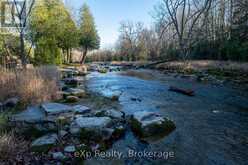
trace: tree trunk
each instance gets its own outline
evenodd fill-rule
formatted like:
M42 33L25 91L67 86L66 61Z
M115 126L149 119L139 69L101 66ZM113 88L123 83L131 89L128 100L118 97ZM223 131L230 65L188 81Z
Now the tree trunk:
M20 56L23 68L26 69L27 61L26 62L25 48L24 38L24 34L23 30L21 30L20 35Z
M83 55L80 63L83 64L85 63L87 53L88 49L86 46L83 52Z
M72 55L72 50L70 48L69 53L69 60L71 64L73 62Z
M69 50L67 47L66 51L67 63L70 63Z

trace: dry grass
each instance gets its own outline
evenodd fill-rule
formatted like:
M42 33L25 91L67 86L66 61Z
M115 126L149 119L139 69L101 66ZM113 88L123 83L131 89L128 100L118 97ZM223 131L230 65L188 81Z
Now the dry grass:
M2 161L6 162L10 162L14 161L17 157L18 155L22 155L24 153L28 150L28 142L27 142L21 138L19 138L12 132L8 132L10 133L7 133L0 135L0 162Z
M59 75L56 67L52 66L45 66L37 68L20 71L11 71L0 69L0 101L3 101L11 97L16 97L20 98L22 103L25 104L37 104L42 102L51 100L56 99L58 98L57 92L59 89L57 85L58 79L59 79Z
M177 69L175 70L182 69L180 70L186 69L190 69L198 71L202 71L210 69L214 69L229 70L235 70L248 73L248 64L246 63L233 62L225 61L220 61L202 60L197 60L195 61L177 62L178 61L172 62L168 62L160 64L155 67L158 69Z

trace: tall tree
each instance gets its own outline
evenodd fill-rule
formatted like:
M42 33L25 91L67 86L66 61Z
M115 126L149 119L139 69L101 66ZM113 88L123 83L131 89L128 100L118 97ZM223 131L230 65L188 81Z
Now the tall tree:
M75 46L76 39L75 38L76 34L76 29L75 24L70 16L69 12L67 10L61 0L42 0L37 2L34 7L31 18L30 23L30 34L32 39L35 44L35 62L39 64L58 64L62 63L61 58L62 53L61 49L67 51L71 48Z
M80 35L80 40L79 44L81 47L83 52L81 60L81 64L83 64L85 62L88 50L99 49L100 45L100 38L97 32L93 16L90 11L89 6L88 8L87 4L84 4L81 10L80 27L79 31Z

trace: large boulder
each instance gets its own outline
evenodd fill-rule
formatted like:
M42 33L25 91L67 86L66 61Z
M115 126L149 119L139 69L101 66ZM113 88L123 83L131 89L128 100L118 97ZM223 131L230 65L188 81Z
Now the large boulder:
M73 110L74 109L70 106L62 104L56 103L45 103L41 105L41 107L47 115L59 115L57 114L72 112Z
M48 152L52 147L56 145L58 141L58 137L57 134L49 134L44 136L43 136L35 140L31 143L31 147L32 151L39 152Z
M141 112L137 112L132 115L131 122L131 127L137 135L143 138L148 137L155 136L164 135L168 134L175 129L175 125L171 120L167 119L156 113L143 111Z

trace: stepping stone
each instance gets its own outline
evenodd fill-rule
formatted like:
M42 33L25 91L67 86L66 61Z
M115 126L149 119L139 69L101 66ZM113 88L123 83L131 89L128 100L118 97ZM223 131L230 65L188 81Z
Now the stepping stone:
M67 146L64 148L64 152L68 153L72 153L76 151L76 150L75 146Z
M79 97L83 97L87 94L86 93L83 89L73 88L69 88L66 92L70 94L71 95Z
M14 122L18 122L35 123L39 123L45 120L45 115L44 111L39 108L41 107L35 106L31 107L28 107L27 110L24 111L18 114L12 116L12 118L10 120Z
M132 128L139 136L144 137L156 136L162 134L167 134L174 130L175 128L175 126L173 122L166 118L165 118L158 114L157 113L142 111L143 112L138 112L134 113L131 119L131 126Z
M33 151L40 152L46 152L52 147L56 145L58 141L58 137L57 134L49 134L44 136L43 136L35 140L31 143L31 148Z
M81 117L77 117L73 123L71 124L70 131L72 134L76 134L80 133L81 130L86 130L96 132L102 131L103 129L108 127L111 123L111 119L108 117L83 117L79 116Z
M101 117L107 116L108 117L116 119L123 119L125 117L125 113L121 111L113 110L115 109L112 109L108 110L104 110L96 112L96 116Z
M52 154L53 159L56 160L62 160L66 159L66 156L61 152L56 152Z
M92 110L90 108L82 105L75 105L74 107L73 105L74 112L77 114L83 114L88 113Z
M73 110L74 109L70 106L62 104L56 103L45 103L41 105L42 109L44 110L47 115L59 115L57 114L72 112Z

